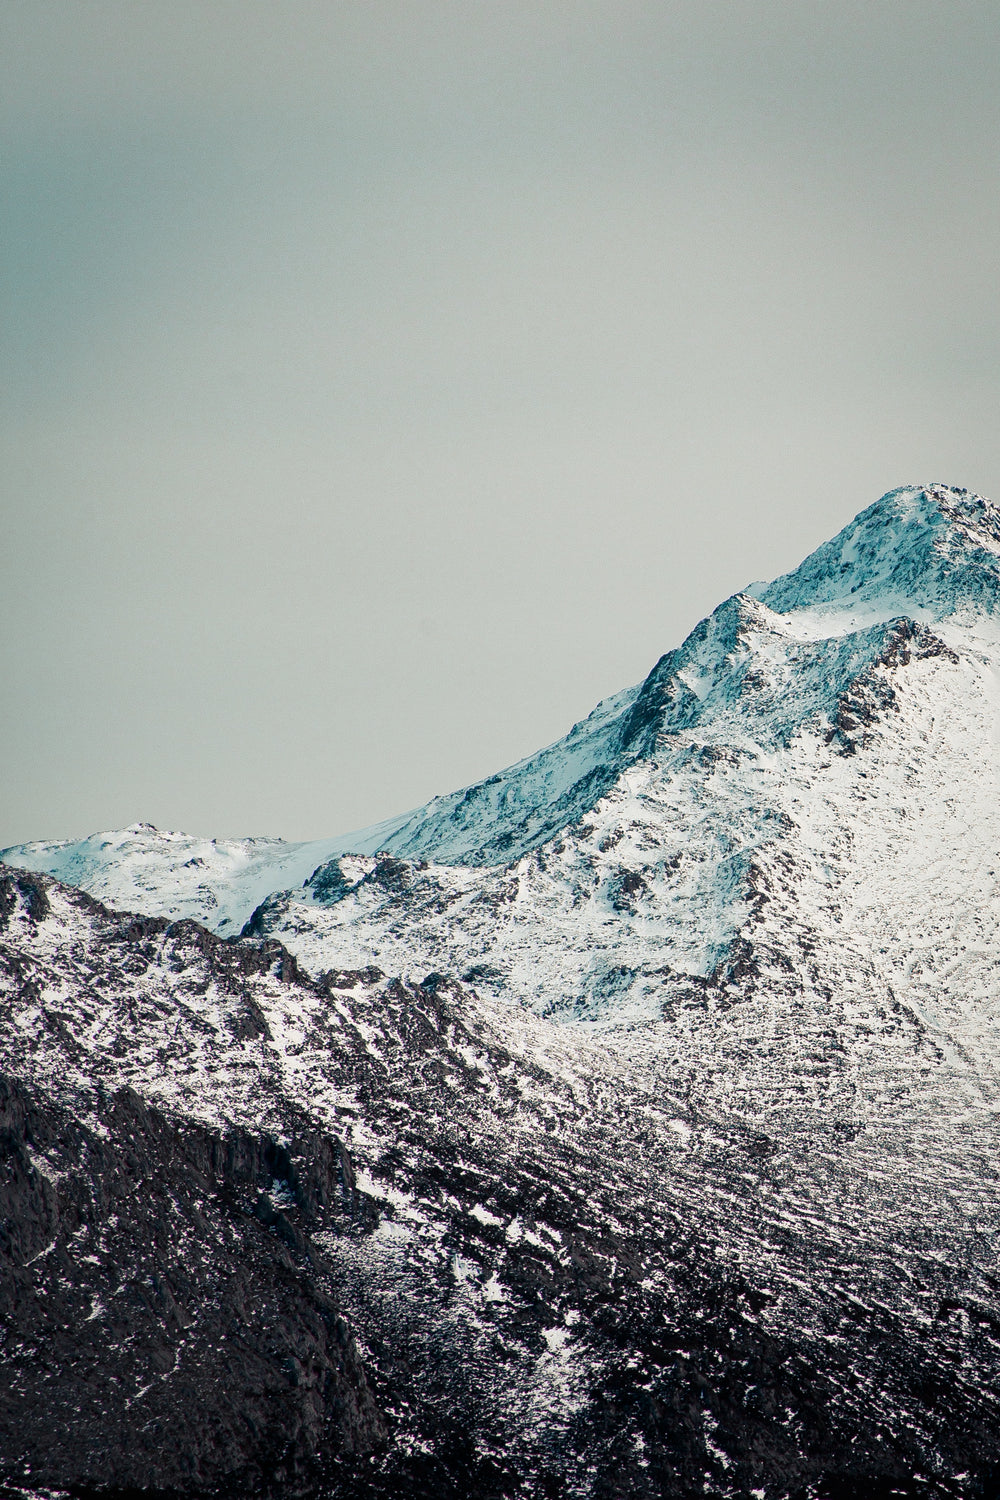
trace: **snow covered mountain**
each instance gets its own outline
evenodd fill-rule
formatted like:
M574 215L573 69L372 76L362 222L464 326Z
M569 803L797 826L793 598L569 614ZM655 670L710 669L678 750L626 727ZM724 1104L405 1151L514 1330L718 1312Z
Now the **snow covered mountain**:
M936 486L890 492L786 577L729 598L635 688L606 701L558 743L495 777L358 834L312 843L199 841L142 827L73 844L34 844L3 852L7 862L47 872L114 904L174 917L193 916L225 935L252 917L252 931L278 936L309 968L376 965L412 980L439 969L543 1014L608 1026L657 1018L670 988L710 978L750 941L786 944L790 932L822 932L839 967L865 968L923 1004L919 973L898 973L897 954L932 945L939 964L953 960L978 994L985 982L958 930L944 931L944 895L973 877L982 884L984 943L995 937L988 892L1000 828L995 766L1000 658L1000 513L986 499ZM889 927L899 936L885 949L880 936Z
M301 883L335 855L388 853L419 855L432 847L440 858L457 863L498 863L548 837L599 797L623 757L620 737L622 712L632 706L639 690L629 690L606 701L559 742L505 772L413 811L339 837L296 843L264 838L233 840L198 838L141 824L80 840L37 841L0 851L2 862L51 874L113 904L199 920L221 933L238 932L262 899L273 891Z
M554 746L487 781L357 835L307 844L206 842L150 829L8 850L0 892L0 1101L2 1314L9 1381L0 1388L0 1482L108 1495L150 1485L176 1497L228 1490L279 1496L690 1497L838 1500L891 1495L985 1497L1000 1493L1000 1192L996 1167L1000 1105L1000 510L969 492L931 486L891 492L787 576L728 599L635 688L610 699Z

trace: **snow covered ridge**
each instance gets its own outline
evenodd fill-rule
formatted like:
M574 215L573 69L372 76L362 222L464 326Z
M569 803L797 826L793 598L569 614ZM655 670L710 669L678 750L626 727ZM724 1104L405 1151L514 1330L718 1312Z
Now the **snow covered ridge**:
M0 860L8 864L49 874L68 885L78 887L113 907L176 919L193 918L224 934L238 932L255 905L278 886L299 885L316 867L317 857L336 847L336 841L300 845L273 838L217 840L158 830L148 823L137 823L124 830L95 834L81 841L40 841L0 851Z
M548 1015L604 1027L646 1023L662 1014L665 983L717 979L745 945L782 940L768 919L782 909L789 931L821 929L844 963L873 967L888 978L898 949L878 941L879 923L897 928L902 894L914 942L939 924L939 902L924 878L929 867L949 890L971 870L982 872L984 938L993 943L991 849L1000 846L994 763L1000 696L1000 511L969 491L935 487L893 490L788 575L729 599L656 665L643 684L608 699L558 743L493 778L354 835L297 845L265 840L208 842L140 827L75 843L36 844L5 851L6 862L49 872L116 905L172 917L193 916L224 935L238 931L253 913L253 931L278 936L314 973L334 965L372 965L417 981L432 969L461 975L480 989ZM973 963L956 937L956 963Z
M0 850L0 861L50 874L123 908L199 920L222 933L237 933L266 894L301 883L322 864L339 854L372 854L383 850L415 858L433 846L439 857L455 863L498 863L543 840L585 810L613 780L620 754L621 722L639 692L634 688L607 699L562 740L516 766L471 787L434 799L422 808L339 837L293 844L279 839L211 840L136 824L123 831L96 834L82 841L39 841Z
M871 604L885 619L886 611L938 618L955 612L996 611L1000 581L1000 509L988 500L965 490L936 485L923 488L907 487L892 491L861 513L833 539L810 555L795 571L764 587L757 596L777 611Z

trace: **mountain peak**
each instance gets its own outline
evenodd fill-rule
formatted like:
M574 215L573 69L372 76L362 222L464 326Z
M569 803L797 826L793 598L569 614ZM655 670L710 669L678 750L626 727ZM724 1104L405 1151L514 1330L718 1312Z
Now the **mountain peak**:
M852 611L866 604L881 616L908 613L927 620L970 611L994 612L1000 603L1000 509L986 498L965 489L936 485L902 487L888 492L804 560L798 568L768 584L751 586L750 593L779 613L822 608L824 613L842 609Z
M642 683L605 700L561 739L513 766L382 823L337 837L289 845L276 840L210 840L158 832L147 824L81 841L31 844L0 851L0 859L79 885L106 902L155 914L193 917L223 934L237 933L262 901L296 886L323 903L346 888L341 858L422 862L451 867L510 868L582 827L601 824L609 807L638 798L636 826L655 802L676 827L704 821L720 778L711 768L750 757L762 764L810 744L862 745L875 734L867 720L897 700L890 678L903 658L943 663L995 630L982 624L1000 609L1000 508L961 487L906 486L885 494L789 574L728 598L656 663ZM689 926L707 931L705 902L725 906L742 878L731 859L716 883L699 891ZM741 811L718 812L718 837L705 858L706 871L732 841L732 821ZM351 878L365 898L382 887L388 869L351 866ZM752 842L770 828L771 806L746 787L746 806L754 806ZM658 860L663 831L652 830L648 845ZM610 827L593 838L618 840L617 813ZM863 699L866 728L853 733ZM687 909L673 891L670 912ZM732 923L719 917L718 933L729 934Z

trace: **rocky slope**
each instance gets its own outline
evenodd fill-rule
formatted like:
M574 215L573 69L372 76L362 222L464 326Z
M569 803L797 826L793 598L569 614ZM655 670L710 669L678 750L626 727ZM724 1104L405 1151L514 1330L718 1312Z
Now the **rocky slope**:
M997 916L1000 512L975 495L935 488L893 492L787 577L728 600L635 689L607 702L559 744L496 778L356 837L311 845L212 845L140 828L78 845L27 845L4 856L60 875L8 871L0 885L5 1202L0 1470L9 1483L110 1494L148 1485L173 1494L523 1496L992 1496L1000 1493ZM137 918L96 903L75 882L118 904L138 891L151 915ZM224 932L247 920L243 939L224 939L186 917L194 907Z
M0 1397L0 1446L8 1483L116 1495L150 1485L171 1494L534 1496L992 1494L1000 1355L995 1118L964 1096L963 1076L911 1014L875 999L850 1034L791 987L780 1003L797 1038L773 1029L767 1071L786 1108L766 1122L718 1105L712 1077L678 1066L653 1030L618 1047L486 1002L452 980L409 986L371 970L307 979L274 941L226 943L193 924L124 917L42 877L11 873L2 880L3 1052L11 1076L4 1097L4 1387ZM760 979L747 967L689 1000L715 1038L714 1067L737 1072L746 1059L741 1000L760 1013Z

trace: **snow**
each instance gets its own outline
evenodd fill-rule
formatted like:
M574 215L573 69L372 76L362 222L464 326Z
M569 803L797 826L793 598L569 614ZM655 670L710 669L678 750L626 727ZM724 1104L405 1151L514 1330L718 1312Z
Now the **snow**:
M693 1045L690 999L709 1006L740 946L752 942L761 974L775 991L810 968L804 949L818 931L838 983L863 977L861 1008L889 995L927 1027L973 1029L977 1047L995 1041L992 996L1000 813L996 750L1000 736L1000 512L969 492L934 486L891 491L785 577L727 599L639 685L606 701L559 742L488 780L356 834L299 844L270 840L203 840L140 826L74 843L34 844L3 851L6 862L46 871L119 907L200 920L221 933L234 934L262 901L261 929L280 938L310 972L372 966L417 982L433 971L458 974L485 996L594 1033L641 1031L681 1005L677 1056ZM778 1022L766 1008L749 1026L763 1074Z
M271 838L210 839L163 831L145 823L79 840L36 841L0 850L0 861L49 874L121 909L197 920L222 935L237 935L256 907L272 892L300 885L335 856L371 856L383 850L401 857L418 857L431 846L448 862L505 862L513 850L530 847L591 804L594 782L610 763L616 731L637 690L633 689L607 699L561 741L484 782L435 799L422 808L337 837L296 843Z
M994 507L962 492L904 490L886 497L785 579L727 601L623 703L617 731L643 695L659 704L659 718L642 756L620 755L614 779L583 815L504 866L459 864L449 857L447 839L426 859L389 870L377 860L351 868L332 902L310 887L271 899L264 929L280 937L310 969L371 964L416 979L433 970L456 972L483 991L579 1026L633 1028L660 1019L669 988L681 980L712 981L742 939L768 937L777 979L789 935L822 930L838 953L838 969L852 968L928 1010L913 962L907 970L893 953L941 953L945 918L970 878L976 880L980 947L965 942L954 987L970 983L976 952L995 952L990 865L1000 837L994 751L1000 722L1000 651L995 606L1000 527ZM780 910L788 929L770 931ZM487 808L479 831L495 827Z

